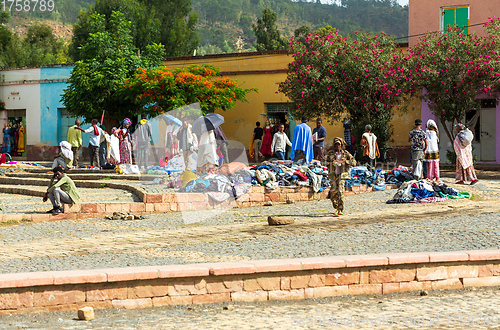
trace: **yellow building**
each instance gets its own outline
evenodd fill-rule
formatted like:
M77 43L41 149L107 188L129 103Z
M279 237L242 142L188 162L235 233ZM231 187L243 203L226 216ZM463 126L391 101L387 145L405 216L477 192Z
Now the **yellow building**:
M268 119L272 121L287 115L287 106L288 98L278 91L278 85L286 79L287 65L294 59L285 51L268 51L264 52L239 53L167 58L164 62L165 66L171 69L184 67L196 64L209 64L221 68L221 73L236 81L242 88L257 88L259 92L252 92L247 95L248 103L240 102L232 109L227 111L219 110L215 111L225 117L225 123L221 126L228 139L238 141L247 146L252 137L256 121L261 122L261 126L265 126ZM392 146L399 148L398 158L402 160L409 157L408 138L408 133L413 127L414 120L420 118L421 102L417 101L412 103L410 111L404 114L397 113L393 120L394 130ZM329 123L323 118L323 124L327 130L326 148L331 147L335 136L343 136L342 122ZM309 127L315 128L315 118L310 118ZM289 118L291 132L293 132L295 121ZM355 137L359 143L361 137ZM408 157L404 157L407 153Z

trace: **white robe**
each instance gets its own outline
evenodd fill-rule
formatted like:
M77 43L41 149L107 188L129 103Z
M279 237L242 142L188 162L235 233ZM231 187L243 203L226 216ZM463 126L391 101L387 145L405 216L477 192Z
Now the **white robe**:
M205 132L201 135L198 150L197 167L201 167L208 163L218 165L219 158L217 154L217 146L215 136L212 130L207 132Z

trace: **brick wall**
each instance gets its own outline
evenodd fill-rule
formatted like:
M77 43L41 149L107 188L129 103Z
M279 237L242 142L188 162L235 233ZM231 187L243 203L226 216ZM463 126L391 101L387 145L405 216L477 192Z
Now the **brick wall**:
M286 300L364 294L381 294L417 290L457 289L467 287L500 286L500 250L483 250L433 253L382 254L378 255L322 257L316 258L269 260L221 263L139 267L13 274L0 274L0 314L69 310L85 306L97 308L140 308L170 305L198 304L236 301L251 302L273 300Z

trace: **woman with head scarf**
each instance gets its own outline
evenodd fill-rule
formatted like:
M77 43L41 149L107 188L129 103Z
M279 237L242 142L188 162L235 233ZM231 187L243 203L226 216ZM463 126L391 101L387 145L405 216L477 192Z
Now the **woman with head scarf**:
M456 178L457 184L464 184L464 181L470 181L472 185L478 182L473 165L472 144L473 136L472 132L468 129L463 124L459 123L455 127L457 134L454 141L454 148L456 155Z
M132 143L129 128L131 124L131 120L128 118L124 118L122 125L114 134L119 140L120 160L120 164L132 164Z
M333 142L334 146L334 150L327 153L326 158L326 166L328 166L328 176L331 182L330 191L330 199L335 210L334 215L342 215L344 208L344 185L341 181L342 172L348 170L349 166L355 166L356 162L353 156L349 152L345 150L346 142L341 137L335 137Z
M424 158L427 164L427 173L426 177L431 180L435 179L439 181L440 180L439 157L439 144L438 146L439 138L439 133L436 122L430 118L427 122L426 138L427 140L427 148L425 149L425 153Z
M70 143L66 141L62 141L60 144L60 153L55 158L53 162L52 169L53 169L59 166L64 170L67 170L71 168L73 164L73 156L72 147Z

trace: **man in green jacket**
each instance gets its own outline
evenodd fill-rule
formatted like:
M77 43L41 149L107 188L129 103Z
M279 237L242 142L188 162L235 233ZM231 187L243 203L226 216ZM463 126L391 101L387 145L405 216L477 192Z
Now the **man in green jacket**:
M49 198L54 208L46 213L59 214L63 212L61 205L61 203L68 204L73 204L77 202L80 197L73 181L65 174L60 166L53 169L54 174L51 180L47 191L43 197L43 202L46 202Z

